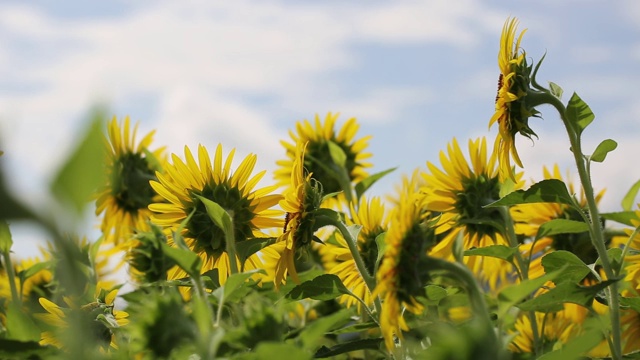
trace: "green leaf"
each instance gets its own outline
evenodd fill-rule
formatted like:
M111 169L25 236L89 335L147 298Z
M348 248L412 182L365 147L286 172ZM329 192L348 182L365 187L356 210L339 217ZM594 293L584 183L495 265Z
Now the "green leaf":
M563 94L563 89L558 85L552 82L549 82L549 87L551 94L558 98L560 100Z
M590 329L576 336L563 345L560 349L546 353L539 357L538 360L555 360L578 359L585 358L582 356L601 342L604 340L603 333L603 329L599 329Z
M190 276L195 278L199 277L202 261L200 257L197 254L190 250L186 249L172 247L164 243L160 243L162 251L166 256L170 258L181 268L187 272Z
M291 344L286 343L266 342L260 342L255 350L255 354L247 353L246 359L282 359L286 358L291 359L309 360L312 359L312 354ZM240 359L245 359L245 357L241 355Z
M35 275L39 272L46 269L50 269L52 265L52 261L43 261L33 265L27 269L20 271L17 275L21 280L23 282Z
M341 295L352 295L350 291L346 288L338 276L331 274L323 274L309 281L304 282L294 288L288 293L286 294L285 298L291 301L299 300L307 298L318 300L329 300L334 299Z
M591 161L600 162L604 161L608 153L616 149L618 144L613 140L609 139L605 139L599 144L590 158Z
M240 259L241 263L243 263L252 255L266 247L272 245L277 241L278 237L267 237L263 238L257 238L249 239L242 241L236 243L236 254Z
M376 322L370 321L372 322L361 323L357 323L351 324L336 330L329 332L334 335L345 334L349 334L356 333L360 332L379 327L379 326Z
M622 224L636 227L632 224L631 220L640 220L637 216L635 211L624 211L620 212L602 213L601 212L600 216L607 220L615 221Z
M517 190L507 195L499 200L485 206L486 207L492 207L507 206L521 204L546 202L573 205L573 199L569 193L565 184L565 183L557 179L547 179L532 185L528 190Z
M620 301L621 306L628 307L639 313L640 313L640 297L622 297L621 296Z
M377 256L374 268L374 273L377 273L380 264L384 256L384 254L386 246L385 238L386 236L386 232L377 235L375 239L375 240L377 248Z
M382 338L376 338L374 339L360 339L344 342L334 346L330 348L323 346L315 353L314 358L324 358L333 357L337 355L354 351L369 349L374 350L379 350L383 340Z
M434 285L427 285L425 288L426 296L429 300L438 302L439 301L443 299L448 296L447 290L440 286Z
M53 346L41 346L38 341L20 341L8 339L0 339L0 359L58 359L63 357L56 357L56 355L60 355L60 350Z
M0 219L0 253L7 254L9 253L12 246L13 242L11 234L8 223L4 219Z
M577 283L581 281L591 270L583 261L574 254L570 252L562 250L556 250L542 257L541 263L546 273L562 270L563 274L554 281L556 284L567 281Z
M543 312L558 311L563 309L563 303L574 303L589 308L591 305L596 295L610 284L620 279L613 279L604 281L592 286L582 286L578 284L570 282L562 282L548 291L518 305L521 310L528 311L539 311Z
M334 163L340 167L345 167L347 158L346 154L342 148L339 145L332 141L327 141L330 154L331 157Z
M356 196L359 200L361 197L373 184L386 175L396 170L397 166L377 173L369 176L355 185Z
M213 294L218 300L222 299L233 302L238 300L238 294L246 295L246 290L250 290L251 283L247 281L254 275L258 273L264 273L264 270L260 269L255 269L239 273L233 274L228 277L224 285L214 291Z
M536 240L544 237L553 236L558 234L575 233L581 233L589 231L589 225L584 222L566 219L553 219L546 222L541 225L536 236Z
M552 273L548 273L538 278L525 280L518 284L512 285L505 288L498 293L498 311L497 313L499 319L506 315L510 308L514 306L533 293L548 281L552 281L561 275L561 271L556 271Z
M470 249L463 252L465 256L484 256L497 258L512 262L513 256L517 253L518 249L509 247L504 245L491 245L486 247Z
M196 195L201 202L206 206L207 213L211 219L219 228L225 232L225 234L230 234L233 230L231 217L227 211L218 204L211 200L201 196Z
M635 199L639 190L640 190L640 180L638 180L630 189L624 197L622 201L622 206L623 210L628 211L629 211L633 208Z
M323 342L324 335L330 331L337 328L350 321L351 310L346 309L342 309L328 316L324 316L306 325L304 329L300 332L299 337L301 341L303 349L310 351L313 351L319 343Z
M6 321L7 337L10 339L22 341L40 341L40 331L30 316L24 313L18 304L12 302L8 304L6 311Z
M565 112L567 117L568 121L576 125L578 129L578 135L580 135L585 128L594 120L595 116L588 105L574 92L568 104Z
M72 206L78 215L81 214L93 195L104 181L105 177L105 144L102 131L103 125L103 117L101 113L96 112L85 134L77 145L74 152L70 155L55 177L51 185L51 189L53 193L59 200Z

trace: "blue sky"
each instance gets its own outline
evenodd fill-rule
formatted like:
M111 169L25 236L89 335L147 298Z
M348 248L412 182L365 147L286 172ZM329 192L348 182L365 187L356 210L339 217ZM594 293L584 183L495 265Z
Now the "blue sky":
M0 5L0 146L5 152L0 163L11 175L10 184L30 205L47 200L48 181L70 149L92 105L105 103L113 115L139 121L142 132L157 129L155 143L181 155L185 144L193 148L201 143L211 149L221 142L226 149L237 148L237 158L253 152L258 155L257 169L272 171L285 152L279 143L298 120L340 111L339 123L355 116L361 125L359 136L373 135L369 148L375 172L397 166L398 170L375 186L372 194L382 195L390 192L401 177L417 167L424 169L426 161L438 162L438 154L454 136L463 144L470 138L486 135L492 143L496 129L486 129L493 111L498 71L496 61L501 28L507 16L519 17L521 29L528 28L522 44L533 61L548 53L539 75L540 82L552 81L564 87L566 101L574 90L592 107L597 119L585 133L585 152L593 149L603 138L618 140L619 148L593 170L595 187L608 189L602 205L607 212L618 209L621 197L640 176L640 169L631 161L640 150L640 103L636 100L640 79L640 3L633 1L431 1L415 2L217 1L59 2L43 1L3 1ZM573 170L565 132L551 108L542 108L543 120L533 119L530 124L540 137L533 143L521 137L516 141L525 166L526 178L540 179L542 165L560 164L564 172ZM30 254L41 235L20 224L14 224L18 252Z

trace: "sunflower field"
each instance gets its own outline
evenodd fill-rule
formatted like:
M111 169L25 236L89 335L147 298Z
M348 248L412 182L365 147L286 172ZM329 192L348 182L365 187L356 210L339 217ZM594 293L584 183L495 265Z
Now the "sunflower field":
M312 120L298 120L281 143L284 152L273 175L256 168L256 153L239 159L232 148L185 147L182 153L170 154L153 141L154 132L138 134L138 124L125 117L97 114L50 185L59 206L53 209L36 209L25 205L5 187L7 173L0 175L0 359L417 359L640 359L640 212L634 203L640 182L627 192L619 211L602 213L597 206L605 191L591 186L591 164L604 162L617 143L606 138L594 149L582 149L581 135L595 117L588 105L575 93L565 100L560 86L550 82L545 88L536 77L545 57L535 62L522 49L523 35L515 18L509 18L502 29L498 58L499 72L495 112L488 125L499 129L496 139L452 139L437 160L426 161L426 169L403 175L392 194L369 197L368 190L395 168L370 174L372 154L367 151L370 136L360 134L356 118L341 119L338 113L317 114ZM543 179L525 180L515 137L537 138L528 119L544 116L562 119L576 168L564 175L556 164L547 164ZM20 258L12 255L12 221L29 221L47 231L48 239L38 258ZM94 239L76 232L79 217L93 203L100 236Z

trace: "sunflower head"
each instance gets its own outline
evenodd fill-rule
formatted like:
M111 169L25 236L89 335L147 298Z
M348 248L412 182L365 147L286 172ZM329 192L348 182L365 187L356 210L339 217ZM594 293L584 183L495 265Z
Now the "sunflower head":
M166 256L162 248L163 244L167 244L167 237L158 226L151 224L151 231L138 233L135 237L134 245L128 251L126 257L127 262L134 280L140 284L147 284L167 279L167 271L175 265L175 261Z
M155 131L150 132L142 138L140 142L136 144L137 123L131 132L129 119L127 116L122 124L118 124L117 118L114 117L108 125L108 139L105 139L108 149L107 170L107 179L106 184L98 193L96 203L96 215L104 214L101 228L106 238L112 240L116 245L129 241L135 229L148 230L148 221L150 213L147 205L159 200L148 181L156 179L155 172L161 170L161 162L164 156L162 148L151 151L149 149Z
M237 243L263 235L262 230L282 226L281 211L271 209L283 197L276 194L269 194L277 188L273 186L258 189L254 189L266 171L251 176L257 159L254 154L249 154L232 173L231 166L235 150L231 151L223 163L222 146L218 144L212 164L207 150L201 145L198 149L198 160L195 159L188 147L185 147L185 161L172 154L173 163L165 166L165 174L157 173L158 181L151 181L151 186L165 201L149 205L149 209L153 212L152 221L163 228L169 239L169 243L173 243L173 233L181 231L187 245L203 259L203 271L219 268L220 283L224 283L229 272L229 258L226 252L226 240L224 231L211 219L201 198L205 198L219 205L229 214L232 220L235 241ZM258 256L253 256L247 261L251 263L246 269L254 268L259 261ZM186 274L179 269L169 274L170 279L182 277Z
M525 51L519 46L526 30L521 31L516 40L518 20L513 18L506 21L502 31L498 61L500 71L498 83L498 90L495 103L495 112L490 121L489 126L492 126L496 121L499 125L499 131L493 151L499 153L500 173L503 178L510 178L515 181L514 173L511 164L511 157L517 166L523 167L515 145L515 134L520 134L530 139L537 134L529 126L528 121L529 117L536 117L540 114L527 99L527 95L532 94L531 83L532 65L528 64Z
M294 172L293 165L296 160L296 143L307 143L303 166L307 174L312 174L312 178L320 183L325 194L350 191L347 185L365 179L368 175L364 169L372 165L365 160L372 154L365 152L370 136L354 140L359 126L355 118L351 118L336 132L336 121L339 114L328 113L323 123L318 115L316 115L314 124L306 120L296 123L296 133L289 131L293 143L281 141L286 150L288 159L276 162L281 167L275 173L275 177L279 184L285 186L289 184L291 174ZM335 198L328 198L329 204L336 204L347 199L346 195L342 193Z

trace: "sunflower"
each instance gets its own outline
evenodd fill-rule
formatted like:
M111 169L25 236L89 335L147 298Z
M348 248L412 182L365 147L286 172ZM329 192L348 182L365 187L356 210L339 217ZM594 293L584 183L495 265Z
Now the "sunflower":
M541 277L545 273L541 263L542 256L554 250L564 250L572 252L587 264L594 263L599 256L592 245L588 231L583 233L561 234L541 238L534 242L523 244L522 247L535 248L524 255L530 256L531 260L529 267L529 278ZM541 225L553 219L565 219L577 221L583 221L583 215L577 209L565 204L544 202L544 203L521 204L512 208L511 214L515 224L515 233L532 239L536 236ZM566 176L569 194L579 194L578 203L586 214L587 204L582 188L576 189L569 176ZM551 172L547 167L543 167L543 179L552 179L563 180L559 167L556 163ZM596 202L600 202L606 190L600 190L596 196Z
M269 228L282 226L281 211L271 208L279 202L282 196L278 194L270 194L277 186L254 189L265 173L265 170L251 177L257 158L254 154L247 155L235 172L230 171L235 149L230 152L224 162L222 145L217 146L213 163L206 148L200 144L198 148L198 161L196 161L188 147L185 147L185 162L173 153L172 158L173 163L165 166L165 174L157 173L158 181L151 181L151 186L162 198L163 202L158 202L148 205L152 213L151 218L154 223L164 228L169 241L173 244L173 234L187 217L191 216L182 229L182 234L188 246L202 258L203 262L202 272L218 268L220 283L224 283L230 273L229 258L226 252L225 234L213 221L208 214L204 204L198 197L209 199L223 208L231 215L236 243L248 240L262 235L261 230ZM259 267L261 263L259 257L253 254L244 265L247 270ZM169 279L183 278L187 274L179 267L169 273Z
M426 185L422 176L421 177L422 172L418 167L411 173L410 177L403 173L400 184L394 185L394 194L386 195L386 200L393 205L397 206L404 201L406 196L411 196L414 194L419 192L422 187Z
M428 173L423 174L426 185L422 188L424 208L440 215L436 231L443 239L431 250L430 255L438 257L451 258L453 245L457 238L461 235L464 249L479 248L497 244L509 246L508 242L500 229L495 226L504 222L501 212L495 208L485 208L484 206L500 198L501 185L494 153L488 157L486 142L484 138L469 141L468 145L470 162L464 156L455 137L447 148L447 153L440 151L441 169L430 162L427 163ZM481 280L488 282L489 287L494 290L513 279L515 270L511 265L499 259L491 257L470 256L463 258L465 262ZM519 180L514 187L518 188L522 185ZM520 178L523 174L517 174L516 179Z
M422 210L416 198L408 198L393 211L385 239L386 246L381 264L376 274L377 284L372 296L382 296L383 302L380 317L381 330L388 350L392 351L394 347L394 336L403 339L402 331L408 331L409 329L403 317L403 308L415 314L420 314L423 310L423 306L416 300L417 296L424 295L425 268L422 258L433 244L434 236L433 230L425 225L425 214Z
M287 272L297 284L299 280L294 261L294 255L309 249L314 238L315 226L315 211L320 208L322 197L322 191L316 180L312 180L312 173L307 172L305 176L304 162L307 143L297 142L295 150L295 157L291 168L289 188L284 192L284 197L280 202L281 208L286 212L286 216L282 234L278 239L277 245L282 251L280 256L276 263L274 283L277 288L286 280Z
M376 238L387 231L389 222L389 215L385 211L384 205L377 196L368 201L363 195L357 209L351 203L351 212L353 219L347 221L347 225L354 224L362 226L357 239L357 246L369 274L374 274L376 262L378 255L378 246L376 242ZM328 273L337 275L349 290L368 305L372 304L371 294L359 270L344 238L339 231L335 231L335 242L325 241L326 252L331 255L323 262ZM361 304L353 296L343 295L338 299L348 307L356 305L359 311Z
M84 333L93 336L88 340L99 345L101 350L117 347L113 330L118 327L128 324L128 313L114 309L114 301L117 295L117 289L109 291L99 282L96 288L95 301L80 305L72 299L65 298L68 307L62 307L45 298L40 298L40 303L47 313L35 314L37 318L51 327L52 331L44 331L41 335L40 345L52 345L60 348L76 334L70 333L64 333L71 325L70 320L76 322L74 326L80 326Z
M101 227L105 237L117 245L128 242L135 230L149 230L148 223L150 212L147 206L153 202L158 202L159 198L150 186L149 181L156 179L155 174L161 167L160 163L163 159L164 148L159 148L152 151L148 149L151 144L155 131L148 132L136 146L137 123L133 128L133 132L130 131L130 122L129 117L124 118L124 123L119 125L116 116L108 125L108 139L105 139L108 149L107 170L107 180L104 187L97 193L96 208L96 215L104 214Z
M580 333L582 329L578 323L574 322L570 316L566 316L565 312L573 310L570 308L554 313L547 313L535 312L535 318L538 331L542 331L541 339L546 349L551 349L557 347L556 343L565 344L574 337ZM516 321L514 329L509 332L513 337L509 345L509 350L518 353L533 353L534 349L534 338L531 320L528 313L522 312ZM571 307L578 307L578 305L572 304L565 304Z
M290 130L289 133L294 143L280 141L285 148L288 159L277 161L280 168L273 173L279 185L288 186L293 171L293 165L296 160L296 143L308 143L304 159L304 170L312 174L312 178L319 182L322 186L323 193L328 194L344 191L341 180L356 183L366 178L368 174L364 169L373 166L365 160L373 155L365 152L371 135L355 140L359 125L355 118L349 118L336 135L335 126L339 114L328 113L323 123L317 114L315 118L315 127L307 120L296 122L297 134ZM345 194L341 192L337 197L328 199L326 205L330 207L344 202L347 198ZM336 154L342 152L344 164L339 164L340 161L335 158Z
M508 177L515 181L514 173L512 169L511 156L518 167L523 167L515 145L515 135L518 133L530 139L536 135L528 124L528 118L539 114L532 106L527 103L526 95L531 92L530 85L530 76L532 68L527 63L525 51L519 47L526 29L522 31L516 41L516 32L518 23L517 19L513 18L506 21L502 31L498 60L498 64L501 71L498 82L498 90L495 102L495 112L489 123L490 128L496 121L499 125L499 133L495 141L494 152L499 154L500 174L503 179Z

